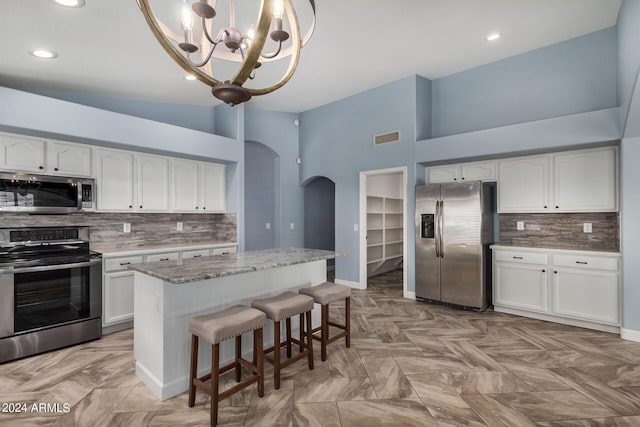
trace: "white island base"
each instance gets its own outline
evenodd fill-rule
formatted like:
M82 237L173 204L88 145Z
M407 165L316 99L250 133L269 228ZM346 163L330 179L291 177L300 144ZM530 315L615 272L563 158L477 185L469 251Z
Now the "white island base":
M136 361L136 374L160 400L165 400L188 390L191 337L188 331L188 320L195 316L218 311L236 304L251 305L251 300L276 295L287 290L296 291L300 288L319 284L326 281L326 259L310 262L179 284L173 284L137 271L135 273L134 304L134 357ZM205 340L200 340L198 363L198 376L209 372L211 363L211 345ZM234 340L227 340L221 343L220 365L233 361L234 356ZM268 319L264 331L264 347L273 346L273 323ZM242 339L243 355L248 358L252 352L252 334L245 334ZM313 324L319 326L320 316L319 305L313 310ZM292 319L293 334L299 334L298 316Z

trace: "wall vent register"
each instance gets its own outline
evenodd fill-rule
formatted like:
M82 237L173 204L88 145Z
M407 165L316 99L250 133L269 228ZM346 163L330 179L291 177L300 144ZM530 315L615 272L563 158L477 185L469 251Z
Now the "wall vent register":
M391 143L395 143L400 141L400 131L392 131L394 132L390 132L382 134L374 135L374 145L382 145Z

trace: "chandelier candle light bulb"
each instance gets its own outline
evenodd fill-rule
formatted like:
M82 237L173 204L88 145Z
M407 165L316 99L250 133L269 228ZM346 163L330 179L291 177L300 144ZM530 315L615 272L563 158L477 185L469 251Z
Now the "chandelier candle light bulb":
M187 73L192 74L200 81L212 87L213 95L230 105L236 105L249 100L253 96L266 94L275 91L290 80L299 62L301 48L308 42L315 28L315 0L297 0L310 6L310 21L309 28L305 34L301 35L298 17L293 5L293 0L254 0L259 10L257 21L250 31L243 35L236 25L236 14L244 19L250 2L243 2L243 8L236 10L235 0L227 0L228 8L224 9L223 1L194 0L189 7L189 0L181 0L182 6L180 21L182 31L175 31L167 22L175 22L170 19L166 22L161 22L156 16L154 8L161 12L167 12L166 0L137 0L141 10L153 34L165 50ZM262 64L281 59L289 59L289 65L284 74L277 82L262 88L244 87L245 83L255 78L256 71ZM239 70L227 80L214 77L214 62L220 61L234 62L239 64ZM223 17L214 19L217 14L215 7L224 12L220 16L228 14L227 26ZM265 49L267 37L272 41L268 44L275 46L275 50ZM218 24L219 30L214 32L214 24Z

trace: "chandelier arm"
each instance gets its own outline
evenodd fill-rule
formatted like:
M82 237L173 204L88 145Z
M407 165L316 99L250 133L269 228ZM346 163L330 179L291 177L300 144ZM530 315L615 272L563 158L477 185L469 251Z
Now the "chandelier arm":
M263 0L261 6L258 23L256 28L254 40L249 47L241 68L235 76L229 81L235 85L242 86L249 77L254 69L257 62L264 47L265 41L270 28L273 14L274 6L276 0ZM286 4L289 0L284 0Z
M212 47L207 55L205 59L198 63L196 63L190 60L191 65L195 67L199 68L205 65L211 58L217 45L217 43L212 43Z
M206 19L205 17L202 17L202 25L203 33L208 41L212 44L216 44L220 41L219 39L216 41L212 39L207 28L207 24Z
M281 52L282 46L282 41L278 41L278 47L276 51L271 54L261 54L260 57L266 59L270 59L274 58Z
M277 90L289 81L293 75L299 62L302 43L299 25L295 11L291 3L291 0L283 0L283 4L291 27L292 51L288 69L283 77L278 82L271 86L265 88L255 89L248 89L251 95L263 95Z

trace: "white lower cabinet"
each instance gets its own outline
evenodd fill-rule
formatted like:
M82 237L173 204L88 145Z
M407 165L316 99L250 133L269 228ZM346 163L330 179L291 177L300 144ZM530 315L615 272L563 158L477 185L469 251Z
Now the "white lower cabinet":
M102 320L103 334L109 333L128 328L132 326L134 311L134 272L128 269L128 265L145 262L158 262L194 258L211 255L237 252L237 244L226 246L203 246L196 249L183 248L168 248L163 252L139 251L134 255L127 255L113 254L103 255L103 315Z
M515 314L595 329L613 332L619 331L620 283L620 257L618 253L508 247L496 245L493 248L493 301L495 311Z

